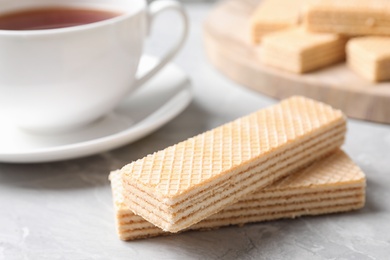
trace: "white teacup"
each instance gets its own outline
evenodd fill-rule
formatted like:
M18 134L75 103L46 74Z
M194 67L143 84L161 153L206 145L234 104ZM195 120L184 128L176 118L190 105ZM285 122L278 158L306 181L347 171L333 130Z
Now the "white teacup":
M61 2L61 6L70 7L97 8L109 11L117 11L121 14L113 18L89 24L56 29L34 30L0 30L0 113L3 113L19 127L37 132L46 132L65 131L88 124L109 112L128 94L154 75L174 56L184 43L188 29L188 25L186 13L178 2L170 0L155 1L148 6L145 0L69 0ZM155 67L139 78L136 75L145 40L154 17L167 9L176 11L181 18L184 29L180 38ZM0 0L0 14L26 9L59 6L59 0Z

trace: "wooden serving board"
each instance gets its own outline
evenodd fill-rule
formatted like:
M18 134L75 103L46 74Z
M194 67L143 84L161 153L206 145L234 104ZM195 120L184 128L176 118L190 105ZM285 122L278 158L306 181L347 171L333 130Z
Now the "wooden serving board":
M390 123L390 82L373 84L357 75L343 63L307 74L299 75L264 66L258 60L258 47L251 45L249 37L249 17L259 2L258 0L227 0L219 3L211 12L204 24L204 42L207 55L212 64L225 75L240 84L269 96L280 99L295 95L301 95L325 102L343 111L350 117L384 123Z

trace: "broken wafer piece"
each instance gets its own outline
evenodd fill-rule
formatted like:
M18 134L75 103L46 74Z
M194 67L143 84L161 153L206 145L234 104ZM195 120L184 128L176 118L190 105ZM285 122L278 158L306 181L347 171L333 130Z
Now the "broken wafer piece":
M325 32L348 35L354 36L359 35L390 35L390 29L389 25L390 21L390 1L384 0L322 0L309 6L304 15L304 25L307 30L318 32Z
M121 169L124 185L126 199L129 203L129 208L136 214L166 231L177 232L186 228L198 222L232 204L242 197L283 177L292 171L306 165L312 161L333 151L343 143L346 129L346 121L342 112L322 103L302 97L293 97L283 101L278 104L241 118L150 155L127 165Z
M263 189L258 190L219 212L188 228L188 230L208 229L240 224L285 218L293 218L306 215L317 215L348 211L363 208L365 200L365 175L342 150L338 150L327 157L315 162L311 165L280 180ZM124 192L120 170L110 174L118 235L123 240L131 240L169 234L133 213L127 206L124 200Z
M253 13L250 19L251 39L254 44L257 44L261 42L261 38L268 33L277 31L292 27L296 27L300 23L301 19L301 12L305 5L313 3L318 0L262 0Z
M371 81L381 81L390 80L390 37L370 36L365 37L355 38L350 40L347 45L347 62L350 67L359 74L365 78Z
M304 73L325 67L339 62L345 60L345 45L347 41L346 38L335 34L323 33L314 33L308 32L300 28L294 28L269 34L267 36L263 37L262 46L259 53L261 62L267 65L277 68L296 73Z

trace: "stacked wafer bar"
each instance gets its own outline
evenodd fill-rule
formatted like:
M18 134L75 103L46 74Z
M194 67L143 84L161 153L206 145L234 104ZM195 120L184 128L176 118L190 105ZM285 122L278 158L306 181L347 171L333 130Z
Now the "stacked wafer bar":
M260 3L250 18L252 43L256 44L260 43L260 36L262 45L258 52L261 62L279 69L297 73L304 73L329 66L343 60L347 49L347 61L350 67L360 75L371 81L379 81L390 80L388 51L385 44L390 38L390 0L325 0L297 1L294 8L290 8L288 4L284 5L278 0L269 0ZM350 39L358 36L367 36L368 40L360 40ZM346 49L346 43L349 38L351 43ZM292 19L292 17L300 17L300 19ZM270 27L269 24L278 26ZM269 12L272 8L274 12ZM307 49L312 50L307 53Z
M261 42L263 36L269 33L297 26L300 23L302 10L306 4L311 4L317 0L262 0L259 5L255 10L252 15L250 20L251 30L251 39L253 43L257 44Z
M358 166L354 164L348 156L340 150L336 151L324 159L315 162L305 169L295 172L263 189L258 190L219 212L188 228L188 230L193 230L217 228L225 226L285 218L293 218L306 215L315 215L348 211L363 207L365 200L365 176ZM110 176L112 188L118 235L123 240L131 240L169 234L133 213L127 206L124 200L125 194L120 171L112 172Z
M347 41L347 38L334 34L326 33L314 33L308 32L300 28L292 28L273 33L263 37L261 55L260 57L265 64L285 70L297 73L302 73L307 72L327 66L345 60L345 45Z
M304 19L304 23L307 29L311 31L335 33L354 36L357 35L390 35L390 4L388 0L322 0L309 7Z
M352 69L365 78L371 81L377 81L390 80L390 37L370 36L366 37L356 38L349 41L347 48L348 64Z
M371 81L381 81L390 79L390 74L389 70L390 66L390 49L387 47L390 40L390 6L390 1L384 0L345 0L341 1L335 0L322 0L309 7L305 15L304 22L305 28L310 31L334 33L352 36L357 36L368 35L367 37L351 39L347 46L347 61L350 67L360 75ZM369 36L374 35L375 37Z
M244 196L269 184L295 170L333 151L343 143L346 129L346 123L344 115L339 111L319 102L301 97L293 97L283 101L278 104L241 118L153 154L149 155L126 166L121 169L126 201L130 210L141 216L146 220L166 231L177 232L186 228L200 221L234 203Z
M258 52L260 61L265 64L279 69L297 73L304 73L319 69L339 62L344 60L345 56L345 45L348 38L331 33L323 33L309 32L300 27L304 10L310 6L318 2L318 0L282 1L284 0L267 0L261 2L253 13L250 19L251 29L251 37L254 44L262 43L262 47Z

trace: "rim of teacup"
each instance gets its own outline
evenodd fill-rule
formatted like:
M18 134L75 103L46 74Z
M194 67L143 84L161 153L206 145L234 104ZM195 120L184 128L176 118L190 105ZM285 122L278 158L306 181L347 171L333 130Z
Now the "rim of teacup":
M127 19L139 13L145 9L147 4L146 0L142 0L130 1L122 1L128 5L125 6L131 7L127 9L118 7L107 8L108 4L98 4L91 2L88 4L71 4L63 3L56 5L38 5L38 7L42 6L49 7L93 7L96 9L124 12L123 13L111 18L91 23L73 26L68 27L47 29L25 30L8 30L0 29L0 36L19 36L40 35L57 34L73 32L80 31L97 28L116 23ZM20 10L24 10L21 7ZM136 4L138 6L133 6Z

